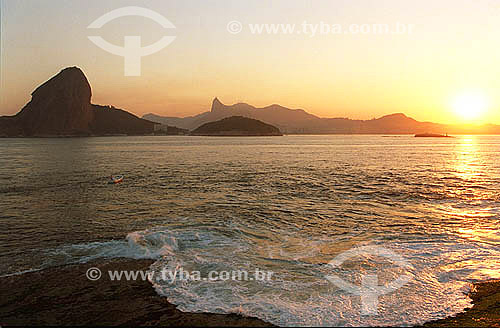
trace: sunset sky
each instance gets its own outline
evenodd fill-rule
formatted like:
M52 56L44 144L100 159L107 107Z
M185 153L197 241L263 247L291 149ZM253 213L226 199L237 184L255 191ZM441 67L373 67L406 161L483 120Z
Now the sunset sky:
M209 109L211 101L216 95L225 104L244 102L259 106L276 103L293 108L302 108L321 117L348 117L358 119L369 119L396 112L402 112L418 120L447 123L470 122L500 123L500 2L496 0L434 0L412 1L390 0L346 0L220 1L188 0L181 1L69 0L1 0L1 76L0 115L14 115L28 102L33 89L67 66L78 66L85 72L93 88L93 103L114 105L140 115L151 112L167 116L183 116L196 114ZM351 24L413 24L412 34L328 34L312 36L304 34L252 34L247 24L297 24L297 30L304 21L313 24L341 24L346 28ZM176 40L162 51L142 59L142 76L125 78L123 58L106 52L92 43L87 36L99 35L109 42L121 46L126 35L141 36L143 45L152 44L166 34L176 36ZM111 22L95 32L86 28L97 18L114 9L131 5L149 8L161 14L174 24L176 29L166 30L152 20L140 17L124 17ZM235 20L242 22L243 30L238 34L228 33L227 23ZM480 115L468 115L472 106L484 112Z

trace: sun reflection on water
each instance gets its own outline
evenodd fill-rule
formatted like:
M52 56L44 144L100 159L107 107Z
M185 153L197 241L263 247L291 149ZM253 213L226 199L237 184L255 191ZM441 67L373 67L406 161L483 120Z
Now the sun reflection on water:
M478 164L479 166L480 159L478 153L479 147L475 136L465 136L460 142L457 146L458 146L457 156L455 166L455 170L456 174L465 179L470 179L477 175L479 169Z

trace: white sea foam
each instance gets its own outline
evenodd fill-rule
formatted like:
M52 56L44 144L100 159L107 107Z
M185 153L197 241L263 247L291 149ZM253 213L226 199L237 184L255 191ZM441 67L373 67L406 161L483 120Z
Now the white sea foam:
M171 234L166 231L151 231L150 230L133 232L128 234L125 240L113 240L101 242L94 242L61 246L53 249L45 250L45 261L38 267L19 272L11 273L3 276L17 275L29 272L38 271L50 267L71 264L78 264L85 263L99 259L121 258L140 259L150 259L154 260L166 255L176 254L177 246L177 240Z
M497 269L500 265L500 250L495 246L458 239L452 236L434 240L403 241L394 239L390 242L372 241L363 243L381 246L400 254L411 265L405 269L394 267L380 259L368 256L344 263L341 268L335 269L326 264L336 255L356 245L346 244L332 238L315 239L284 234L274 240L256 240L237 231L231 234L229 230L209 230L205 228L161 228L130 233L124 241L97 242L63 247L52 251L70 262L84 262L99 258L126 257L136 259L148 258L156 260L151 269L158 274L164 269L173 270L180 268L187 271L200 271L204 277L209 271L223 271L244 270L251 272L257 269L275 272L271 281L190 281L165 281L153 276L151 281L157 293L165 297L184 312L238 313L259 318L279 326L355 326L414 325L455 314L470 306L472 301L466 296L472 281L500 277ZM374 273L379 275L380 283L387 283L402 274L413 277L409 283L392 293L379 297L378 315L361 315L360 297L341 290L327 280L325 276L333 273L359 285L361 274Z
M383 271L381 277L387 281L392 280L402 273L410 275L413 279L405 286L388 295L381 296L378 314L373 316L360 315L360 299L337 288L323 277L332 272L332 268L325 264L331 259L328 246L336 241L298 239L297 237L283 238L286 242L267 245L266 251L256 242L246 239L232 239L222 234L197 231L170 231L171 236L182 246L158 259L152 267L156 272L177 267L204 272L211 270L235 270L244 269L251 272L255 268L274 271L274 279L270 281L183 281L169 282L152 280L156 291L178 306L181 311L192 312L239 313L259 318L280 326L332 325L336 326L395 325L414 325L455 314L470 306L472 301L466 296L472 281L500 277L496 269L500 266L500 249L458 240L426 241L413 242L395 241L388 243L375 242L403 256L411 265L409 270L401 271L387 266L373 258L359 258L360 265L348 265L336 272L355 282L361 273ZM142 232L140 236L148 236L148 232Z

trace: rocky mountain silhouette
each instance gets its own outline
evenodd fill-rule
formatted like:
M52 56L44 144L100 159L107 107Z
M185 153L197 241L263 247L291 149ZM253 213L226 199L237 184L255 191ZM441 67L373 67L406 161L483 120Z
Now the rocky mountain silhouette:
M420 133L481 134L500 134L500 126L494 125L449 125L427 122L420 122L401 113L392 114L370 120L356 120L345 118L322 118L311 114L301 109L290 109L276 104L262 108L258 108L245 103L240 103L228 106L224 104L216 97L212 103L211 110L198 115L181 118L177 117L165 117L147 113L143 118L156 122L193 130L206 123L216 121L233 116L242 116L258 120L277 127L285 134L416 134Z
M90 84L82 70L76 67L71 67L65 69L41 85L33 91L31 100L17 115L0 117L0 135L7 136L75 136L121 134L153 134L155 123L140 118L123 110L117 109L111 106L101 106L91 104L92 93Z
M212 103L211 110L198 115L184 118L170 117L163 117L152 114L146 114L143 118L156 122L175 126L186 129L193 130L206 123L220 120L224 118L235 116L241 116L259 120L265 123L273 125L277 127L283 132L297 131L301 129L306 125L315 126L321 119L318 117L308 113L301 109L289 109L276 104L262 108L258 108L244 103L240 103L229 106L225 105L215 98Z
M449 125L417 121L401 113L393 114L370 120L354 120L346 118L322 118L311 114L302 109L290 109L276 104L261 108L244 103L225 105L217 97L213 100L211 109L198 115L186 117L164 117L152 114L145 115L142 119L126 111L110 106L93 105L91 101L92 95L91 87L84 73L77 66L65 69L35 89L30 102L15 116L0 116L0 136L8 137L23 136L79 136L102 135L141 135L154 133L156 125L163 124L163 134L178 131L178 134L187 134L185 130L176 130L174 127L191 131L207 123L235 116L240 116L260 121L276 127L284 134L420 134L424 133L439 134L500 134L500 126L491 124L483 125Z

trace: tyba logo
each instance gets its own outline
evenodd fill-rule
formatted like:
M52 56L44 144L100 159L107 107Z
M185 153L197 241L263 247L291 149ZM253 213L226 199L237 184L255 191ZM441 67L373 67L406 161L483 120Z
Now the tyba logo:
M141 46L141 36L124 36L124 47L119 47L108 42L99 36L89 36L88 38L96 45L102 49L112 54L124 57L124 76L141 76L141 61L142 57L151 55L160 51L166 47L175 40L176 36L165 36L155 43L145 47ZM175 30L175 26L166 18L155 11L145 8L131 6L117 9L107 13L100 17L88 26L89 29L99 29L109 22L121 17L132 16L140 16L148 18L156 22L166 29L170 28Z
M330 275L325 277L338 287L350 293L361 297L361 311L363 315L376 315L378 312L378 306L379 302L378 297L392 292L402 287L411 280L412 277L408 275L402 275L385 285L378 285L378 275L363 275L361 286L355 285L343 280L339 277L335 275ZM406 269L411 269L410 265L403 257L388 249L378 246L369 246L357 247L344 252L339 255L328 264L335 268L340 267L345 261L355 257L372 256L384 257L401 268Z

